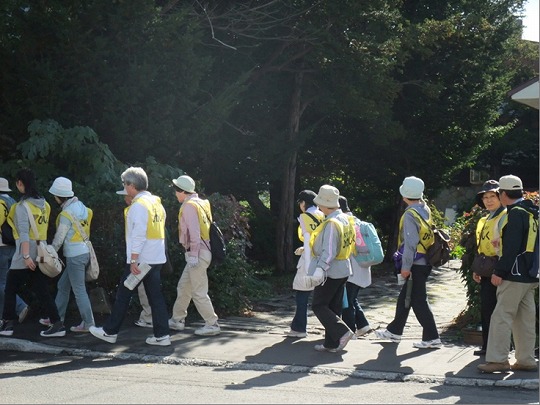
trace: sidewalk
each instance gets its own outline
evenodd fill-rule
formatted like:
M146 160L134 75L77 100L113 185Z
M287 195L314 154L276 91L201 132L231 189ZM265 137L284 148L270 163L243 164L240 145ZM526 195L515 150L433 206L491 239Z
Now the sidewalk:
M33 320L20 324L12 338L0 337L0 350L14 350L95 357L114 357L138 361L207 366L217 368L228 368L297 373L331 373L348 377L395 381L410 381L469 386L493 386L538 389L538 372L513 372L493 374L480 374L475 367L485 360L472 354L478 347L464 345L455 331L445 331L465 306L465 290L455 269L460 263L456 260L447 267L434 270L428 285L428 294L444 346L436 350L414 349L411 342L421 340L421 329L412 312L402 340L399 344L377 340L373 333L363 338L351 341L343 352L337 353L318 353L312 347L321 342L323 329L311 313L308 320L308 337L303 339L286 338L283 334L288 328L294 312L294 294L279 297L259 304L266 311L255 311L252 318L232 317L220 320L222 334L212 337L197 337L192 333L201 323L189 324L183 332L171 332L172 345L167 347L145 345L145 338L153 333L151 329L137 327L128 319L119 334L117 344L108 344L88 334L67 333L65 338L42 338L38 332L44 328ZM374 275L373 285L360 292L360 302L372 327L384 327L392 319L399 290L392 278Z

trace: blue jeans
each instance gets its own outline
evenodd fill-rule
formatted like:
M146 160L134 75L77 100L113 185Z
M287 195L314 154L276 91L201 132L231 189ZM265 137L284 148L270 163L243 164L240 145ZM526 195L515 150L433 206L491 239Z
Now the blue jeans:
M157 338L169 335L168 314L164 297L161 288L161 271L162 263L155 265L151 265L151 268L142 281L152 310L152 319L154 335ZM130 264L127 264L119 285L111 314L105 322L102 329L108 334L118 334L119 331L128 309L131 298L136 289L130 290L124 286L124 282L130 273Z
M55 301L61 320L64 321L70 295L72 289L73 291L80 314L86 328L95 324L92 310L85 283L85 277L86 265L89 260L89 254L85 253L74 257L66 257L66 267L59 280L57 286L57 293Z
M15 251L15 246L1 246L0 249L0 313L2 313L4 305L5 289L7 274L11 265L11 260ZM18 295L16 297L16 311L17 315L27 306L26 302Z
M298 332L306 332L307 328L307 318L308 302L312 291L305 291L295 290L296 308L295 315L291 323L291 330Z
M350 282L346 282L346 290L347 298L349 305L348 307L343 309L342 315L342 319L353 332L362 328L369 324L361 307L357 298L360 288L359 286Z

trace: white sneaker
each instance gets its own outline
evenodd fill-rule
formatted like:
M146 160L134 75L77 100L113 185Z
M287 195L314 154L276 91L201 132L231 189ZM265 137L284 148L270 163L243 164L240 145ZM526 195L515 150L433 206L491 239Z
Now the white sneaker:
M343 350L354 335L354 333L350 331L348 331L340 338L338 347L337 348L338 351Z
M435 349L440 348L442 347L442 343L440 339L440 338L436 339L433 340L417 342L413 343L413 347L421 349Z
M157 338L154 336L149 337L146 339L146 343L150 345L163 346L169 346L171 345L170 336L166 335L161 337Z
M375 334L377 338L384 340L389 340L393 342L400 342L401 338L401 335L397 335L390 332L388 330L384 329L385 330L375 330Z
M116 343L117 338L117 334L113 335L109 335L105 333L102 327L90 326L89 328L89 332L94 336L100 339L112 344Z
M333 353L337 352L337 348L327 348L322 344L317 344L319 345L315 345L314 348L316 351L323 352L329 352Z
M133 323L136 324L134 325L141 327L149 328L153 328L153 326L152 322L147 322L141 319L139 319Z
M175 330L179 331L183 331L185 328L185 322L183 321L174 321L173 319L169 319L168 322L169 328Z
M302 332L291 330L288 331L284 333L287 337L302 338L307 337L307 332Z
M197 329L194 333L199 336L212 336L220 334L220 327L217 322L213 325L205 325L204 327Z
M357 330L356 331L355 335L357 336L355 337L362 337L372 332L373 330L371 326L369 325L367 325Z

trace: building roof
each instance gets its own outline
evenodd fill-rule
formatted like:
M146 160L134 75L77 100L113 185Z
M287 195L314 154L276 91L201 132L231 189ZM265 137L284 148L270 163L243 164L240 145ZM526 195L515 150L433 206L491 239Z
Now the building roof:
M529 106L539 110L539 94L540 90L539 83L539 77L537 77L509 91L508 94L512 100Z

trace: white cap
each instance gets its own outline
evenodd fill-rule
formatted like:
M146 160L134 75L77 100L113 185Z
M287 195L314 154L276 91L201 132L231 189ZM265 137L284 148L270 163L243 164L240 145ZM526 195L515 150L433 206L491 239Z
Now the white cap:
M183 175L175 179L172 180L173 184L182 190L183 190L189 193L194 193L195 191L195 183L193 179L189 176L185 175Z
M72 182L68 179L64 177L57 177L54 181L49 191L52 194L59 197L73 197L74 195L72 188Z
M314 203L320 206L331 208L340 208L339 201L339 190L331 185L324 185L320 187L318 195L314 199Z
M116 194L121 195L128 195L127 191L125 189L124 187L124 189L116 191Z
M508 175L501 177L499 180L499 189L504 190L510 191L513 190L521 190L523 189L522 182L520 178L514 175Z
M0 192L8 192L13 191L9 188L9 184L7 179L0 177Z
M402 184L399 189L401 195L406 198L414 200L423 198L424 184L423 180L414 176L409 176L404 179Z

